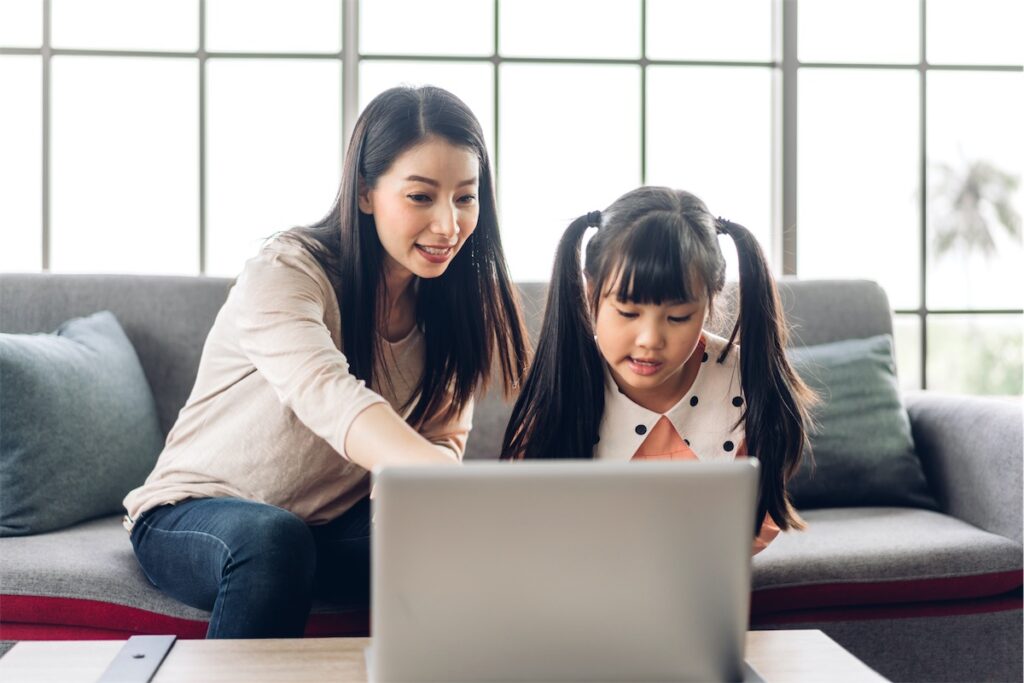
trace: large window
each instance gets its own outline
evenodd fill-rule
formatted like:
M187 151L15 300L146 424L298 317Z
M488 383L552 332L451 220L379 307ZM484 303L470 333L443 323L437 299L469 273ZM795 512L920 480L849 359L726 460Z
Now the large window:
M1021 178L1024 167L1024 142L1019 121L1024 119L1023 44L1016 33L1024 20L1021 3L1010 0L961 1L957 0L865 0L855 3L799 2L797 23L798 129L797 273L803 277L866 277L881 283L896 311L895 330L900 376L905 386L980 393L1021 394L1024 261L1021 238Z
M1024 120L1020 3L1013 0L715 0L430 0L1 0L0 10L0 269L235 275L264 239L282 229L314 221L328 210L338 184L345 139L359 111L375 94L398 83L434 83L460 95L481 119L495 164L503 237L514 277L523 280L547 279L556 242L568 222L642 183L678 186L702 196L713 212L745 224L760 238L780 275L871 278L885 287L895 311L898 360L903 384L977 393L1021 393L1022 315L1021 179L1024 150L1019 120Z

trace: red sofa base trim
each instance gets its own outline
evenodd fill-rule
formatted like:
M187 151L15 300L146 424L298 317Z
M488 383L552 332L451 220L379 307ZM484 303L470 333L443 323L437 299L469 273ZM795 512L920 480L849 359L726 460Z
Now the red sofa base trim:
M1 595L0 600L0 640L119 639L142 634L171 634L188 639L200 639L205 637L208 622L163 615L132 607L91 600L42 596ZM311 614L307 623L305 635L309 637L343 636L352 637L369 635L369 612L363 608L344 612Z
M782 624L920 617L938 617L1022 609L1021 571L1013 571L962 577L867 583L839 583L757 590L751 598L751 623L753 627ZM204 638L207 627L206 621L184 619L101 601L43 596L0 595L0 640L120 639L139 634L172 634L182 638ZM370 630L368 610L358 609L344 612L312 614L307 622L306 637L367 636Z
M845 582L776 588L764 588L755 591L752 596L751 614L759 617L777 613L789 613L801 610L816 610L828 607L848 609L852 606L864 606L904 605L910 603L944 603L1003 595L1015 590L1019 591L1022 585L1022 571L1018 570L956 577L857 583Z
M985 598L927 603L908 603L884 605L853 606L798 610L765 614L752 614L750 624L752 628L783 625L796 625L810 623L862 621L892 619L944 617L1011 611L1021 611L1024 607L1021 591L1018 589L1007 594Z

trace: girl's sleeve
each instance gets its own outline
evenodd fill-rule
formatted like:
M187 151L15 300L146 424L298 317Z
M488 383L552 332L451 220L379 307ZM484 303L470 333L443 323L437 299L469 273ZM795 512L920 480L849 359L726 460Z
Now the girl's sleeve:
M764 550L780 533L780 529L770 514L766 513L765 517L762 523L761 530L757 537L753 540L751 554L752 556L757 554ZM737 449L737 457L749 457L745 438Z
M474 408L474 402L471 398L456 417L448 422L434 418L425 423L420 432L426 439L436 446L444 449L457 460L462 460L472 423Z
M349 372L348 361L336 345L324 321L326 304L334 295L326 289L329 285L313 258L265 249L259 256L248 262L232 293L240 348L263 378L267 381L281 402L311 431L328 442L345 459L345 438L354 419L369 406L387 401Z
M759 534L753 541L751 555L755 555L764 550L780 533L780 529L770 515L766 514Z

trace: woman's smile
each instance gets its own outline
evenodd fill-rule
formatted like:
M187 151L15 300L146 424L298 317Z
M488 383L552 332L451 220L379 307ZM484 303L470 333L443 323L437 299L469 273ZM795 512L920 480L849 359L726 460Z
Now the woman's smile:
M444 246L424 245L416 243L415 246L419 254L431 263L436 264L444 263L453 256L454 246Z

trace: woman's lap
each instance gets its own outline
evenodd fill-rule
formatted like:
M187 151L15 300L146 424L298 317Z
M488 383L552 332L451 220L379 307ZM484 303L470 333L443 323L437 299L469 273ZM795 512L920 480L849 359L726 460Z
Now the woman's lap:
M214 611L210 632L222 628L223 620L244 622L248 612L261 624L280 611L291 633L304 622L312 596L346 604L367 605L369 600L370 500L361 500L351 510L326 525L310 527L294 514L275 506L234 498L188 499L148 511L137 521L131 537L139 562L150 581L167 594L194 607Z

